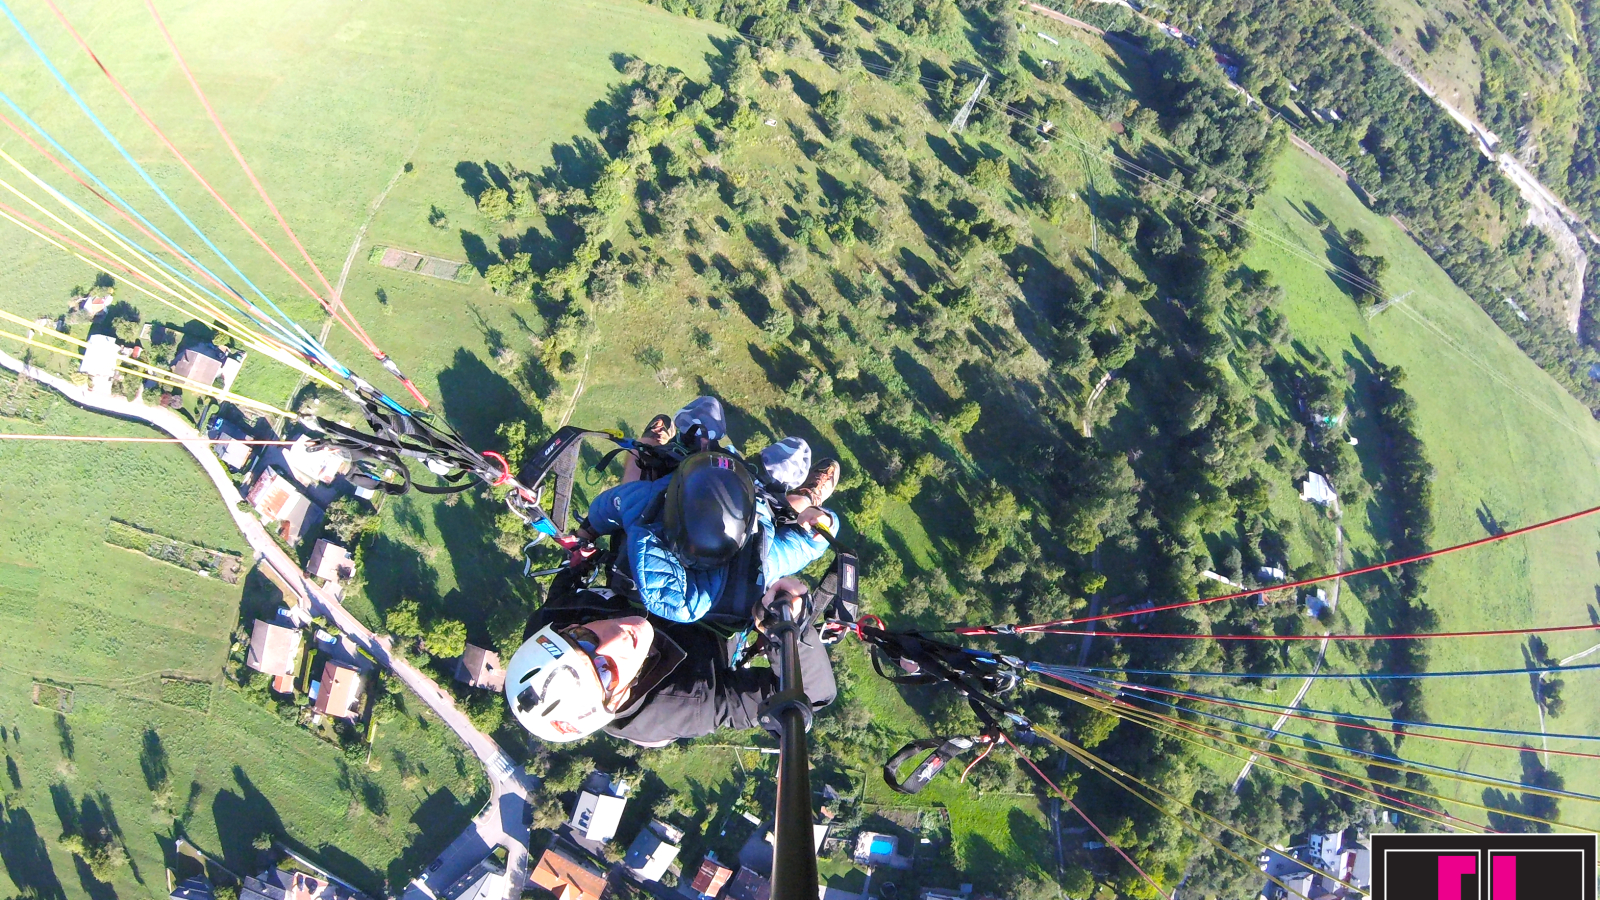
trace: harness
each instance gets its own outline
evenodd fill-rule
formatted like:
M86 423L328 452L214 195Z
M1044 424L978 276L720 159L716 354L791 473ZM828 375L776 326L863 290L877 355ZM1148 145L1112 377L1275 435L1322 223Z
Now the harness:
M524 552L550 538L571 554L558 568L524 572L530 576L565 575L555 586L580 592L591 590L601 571L606 574L606 590L636 598L637 592L625 557L615 544L603 554L567 531L571 494L580 445L591 436L616 444L595 467L602 471L622 452L633 452L647 481L667 477L703 443L741 459L773 514L773 525L796 524L799 515L787 502L784 487L772 481L761 467L707 437L697 424L666 445L647 445L614 432L564 426L532 450L515 475L501 453L475 451L441 419L393 412L366 389L362 409L372 433L312 416L303 421L322 434L312 448L333 448L352 460L358 472L351 478L358 486L398 495L413 489L430 495L463 492L476 484L511 487L505 498L508 508L536 532ZM870 646L874 670L895 685L947 685L965 698L981 726L979 734L926 737L906 744L883 765L884 780L895 792L918 794L951 762L980 746L984 755L1011 730L1028 738L1032 723L1002 698L1020 686L1026 665L1016 658L945 643L916 632L890 632L877 617L860 617L859 558L826 530L818 529L834 552L833 563L813 593L823 643L834 643L851 634ZM734 666L744 665L761 647L749 625L761 595L757 587L766 548L766 531L757 527L756 540L748 541L730 565L726 586L703 625L729 641L728 658ZM437 485L417 483L410 468L419 463L444 483ZM546 481L556 475L549 513L544 506Z

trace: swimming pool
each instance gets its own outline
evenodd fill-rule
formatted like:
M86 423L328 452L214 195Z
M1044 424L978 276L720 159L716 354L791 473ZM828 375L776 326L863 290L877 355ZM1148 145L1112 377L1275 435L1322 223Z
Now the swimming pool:
M870 854L878 856L888 856L893 854L895 850L895 843L885 838L874 838L870 844Z

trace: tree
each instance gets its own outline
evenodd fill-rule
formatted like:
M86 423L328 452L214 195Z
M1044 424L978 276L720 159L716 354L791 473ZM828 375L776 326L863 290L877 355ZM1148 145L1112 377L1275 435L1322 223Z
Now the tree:
M823 119L832 135L837 136L842 126L844 118L848 111L848 98L841 90L835 89L822 94L817 105L817 112Z
M466 629L464 624L454 619L441 618L428 626L423 636L423 648L434 657L443 658L459 657L464 651L466 640Z
M999 191L1009 183L1009 165L1005 160L985 157L977 161L972 167L967 176L969 182L978 189L987 192Z
M347 546L351 546L366 534L375 530L380 523L379 517L369 512L366 502L354 497L343 497L330 504L326 511L324 522L327 531L336 537Z
M510 196L506 190L495 186L491 186L483 190L477 197L477 207L481 215L493 222L502 222L508 219L512 214L513 208Z
M904 87L915 87L920 77L921 57L916 51L908 48L903 50L900 55L891 66L888 76L889 80L895 84Z
M384 624L389 633L396 637L416 639L424 633L420 617L419 604L413 600L404 600L397 604L385 614Z

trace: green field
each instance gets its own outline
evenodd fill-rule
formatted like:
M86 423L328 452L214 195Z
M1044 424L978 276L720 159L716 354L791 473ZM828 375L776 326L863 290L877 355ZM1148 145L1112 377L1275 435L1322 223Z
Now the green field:
M238 871L255 866L254 839L264 831L277 834L342 876L375 890L391 879L406 880L477 808L482 774L437 720L398 719L381 730L370 765L288 724L219 681L244 598L250 611L271 610L278 594L254 572L233 586L104 542L111 516L127 519L167 536L237 550L247 549L190 457L179 448L81 444L8 444L0 449L0 611L5 661L0 667L0 719L9 771L4 822L0 827L7 893L32 887L39 897L162 894L174 836L182 834ZM105 823L131 860L103 885L57 841ZM145 436L149 431L89 415L60 403L39 423L0 420L6 431Z
M1330 173L1302 154L1290 152L1280 164L1273 193L1255 214L1256 223L1290 239L1297 250L1325 260L1329 245L1304 214L1314 207L1343 229L1359 226L1392 264L1386 287L1393 295L1415 292L1369 322L1323 269L1289 251L1259 241L1247 260L1252 266L1272 268L1289 292L1285 310L1300 342L1357 367L1365 355L1404 368L1430 462L1435 466L1435 546L1454 544L1486 535L1486 521L1508 529L1600 504L1600 424L1516 348L1473 301L1456 288L1392 222L1372 214ZM1600 528L1580 522L1435 562L1426 601L1439 612L1444 631L1582 624L1595 612ZM1434 721L1538 731L1538 714L1527 678L1431 680L1427 708ZM1434 642L1431 669L1523 668L1525 644L1511 637ZM1521 778L1516 754L1415 740L1405 750L1434 765L1469 768L1504 778ZM1580 701L1547 727L1553 732L1596 733L1600 710ZM1358 529L1365 510L1346 510L1354 565L1378 560L1382 552ZM1356 709L1371 702L1319 684L1306 697L1310 707ZM1593 766L1551 758L1572 790L1593 791L1600 783ZM1596 643L1591 632L1550 635L1553 655L1563 658ZM1592 828L1600 819L1591 804L1568 802L1562 817ZM1587 697L1594 677L1582 672L1568 681L1576 696ZM1437 780L1452 795L1482 803L1480 791Z

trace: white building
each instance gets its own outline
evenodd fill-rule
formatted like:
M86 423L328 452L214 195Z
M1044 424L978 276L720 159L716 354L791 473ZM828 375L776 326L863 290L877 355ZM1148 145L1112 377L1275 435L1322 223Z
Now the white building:
M1302 487L1300 496L1302 500L1326 506L1337 503L1338 497L1328 480L1321 473L1309 472Z
M644 882L659 881L677 857L683 835L681 831L659 821L652 821L649 826L639 834L630 846L625 856L623 864L633 876Z
M349 460L337 451L327 448L315 450L310 448L311 438L302 434L292 445L284 449L284 460L294 478L301 484L308 485L318 483L327 484L348 468Z
M605 844L614 838L622 815L627 803L627 784L619 781L608 787L582 791L579 795L570 823L573 831L579 838ZM605 782L609 785L608 777Z
M116 374L120 356L120 348L114 336L103 334L89 336L78 371L91 377L91 393L104 394L109 392L112 379Z

